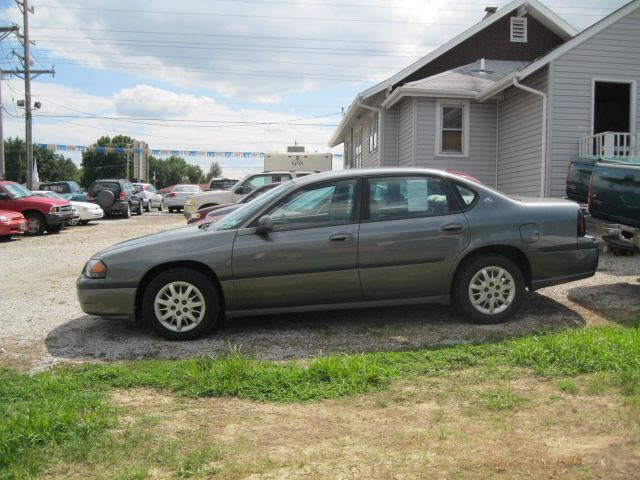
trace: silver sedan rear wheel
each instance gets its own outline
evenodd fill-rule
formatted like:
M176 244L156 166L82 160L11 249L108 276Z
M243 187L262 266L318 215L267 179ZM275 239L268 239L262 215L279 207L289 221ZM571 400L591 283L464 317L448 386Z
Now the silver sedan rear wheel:
M211 331L217 322L220 312L220 303L217 289L212 279L200 271L195 269L180 267L169 269L156 275L149 283L144 291L142 306L142 311L145 321L159 334L166 338L173 340L189 340L202 336Z
M525 283L521 267L508 257L498 254L485 254L467 260L459 267L453 288L453 297L456 308L467 318L479 323L498 323L506 321L516 313L524 299Z
M471 304L480 312L484 314L497 314L503 312L512 304L515 297L515 282L511 274L506 270L497 266L490 266L480 270L474 275L469 284L468 293Z

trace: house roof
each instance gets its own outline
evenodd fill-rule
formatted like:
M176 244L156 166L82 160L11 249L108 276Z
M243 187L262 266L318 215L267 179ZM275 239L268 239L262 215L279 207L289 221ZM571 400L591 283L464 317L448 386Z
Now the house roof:
M497 22L515 10L522 7L527 9L527 13L544 25L565 41L577 34L576 30L549 9L536 0L515 0L500 9L457 36L391 77L368 89L358 94L348 109L346 114L330 139L329 146L333 147L342 142L342 133L361 109L364 100L381 92L388 88L399 83L423 67L481 31Z
M524 61L478 60L477 61L424 79L408 83L394 90L392 94L383 102L382 106L389 109L405 96L421 96L425 97L436 96L441 96L465 98L474 98L481 92L491 87L503 78L529 63Z
M565 43L560 45L535 61L528 63L523 67L495 84L479 94L476 99L480 101L483 101L501 92L512 85L514 77L521 80L536 72L551 62L594 36L631 13L640 8L640 0L633 0L583 31Z

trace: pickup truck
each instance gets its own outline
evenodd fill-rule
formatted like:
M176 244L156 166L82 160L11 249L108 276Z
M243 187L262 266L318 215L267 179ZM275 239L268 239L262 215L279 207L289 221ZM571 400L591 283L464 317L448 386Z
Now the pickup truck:
M9 181L0 181L0 209L13 211L22 213L26 219L27 225L25 234L30 235L41 235L45 230L51 233L58 233L66 222L73 219L74 213L69 202L64 200L34 196L31 191L17 183Z
M240 199L262 185L277 182L285 182L294 178L305 176L316 172L290 171L272 171L254 174L250 174L244 177L229 190L212 190L192 195L186 202L184 206L184 215L188 220L194 212L202 208L206 208L223 204L235 203Z
M580 203L588 204L588 210L597 224L596 232L599 237L611 247L631 251L635 250L640 251L640 162L635 163L609 159L594 159L578 158L571 162L567 178L567 197Z

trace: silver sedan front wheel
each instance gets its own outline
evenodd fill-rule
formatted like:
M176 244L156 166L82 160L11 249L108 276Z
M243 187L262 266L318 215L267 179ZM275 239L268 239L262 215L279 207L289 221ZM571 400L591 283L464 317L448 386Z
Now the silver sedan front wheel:
M459 268L453 288L453 298L457 309L466 317L479 323L498 323L506 321L516 313L524 298L524 291L525 283L523 274L519 265L509 258L498 254L485 254L465 261Z
M160 335L172 340L190 340L206 334L214 327L217 322L220 311L220 304L217 290L211 278L200 271L188 268L173 268L160 273L151 280L144 292L142 308L144 318Z
M154 309L156 317L161 324L170 331L179 332L186 332L198 326L204 317L206 309L204 297L198 288L187 282L178 281L167 284L157 293L154 303Z

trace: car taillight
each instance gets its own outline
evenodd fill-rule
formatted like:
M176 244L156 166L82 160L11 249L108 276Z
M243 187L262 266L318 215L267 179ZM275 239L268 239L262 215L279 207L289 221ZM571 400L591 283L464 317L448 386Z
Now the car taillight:
M586 233L586 223L584 215L581 209L578 210L577 223L577 233L578 237L584 237Z
M88 194L86 196L88 200L91 200L93 197L91 193L86 193Z
M171 192L167 194L167 197L175 197L175 193L173 192Z
M125 194L122 190L119 194L119 195L118 199L122 201L126 199Z

